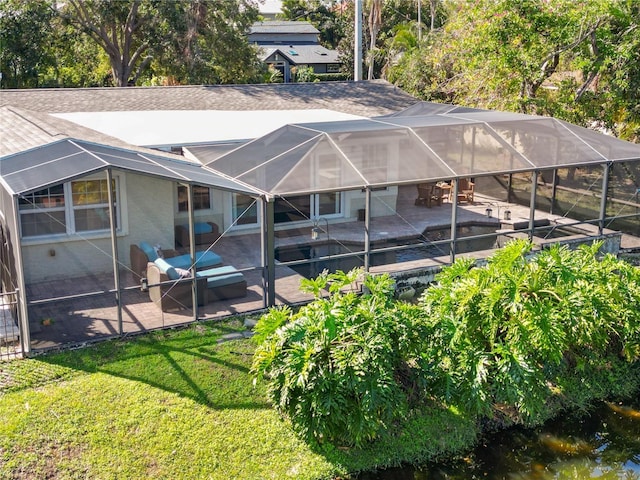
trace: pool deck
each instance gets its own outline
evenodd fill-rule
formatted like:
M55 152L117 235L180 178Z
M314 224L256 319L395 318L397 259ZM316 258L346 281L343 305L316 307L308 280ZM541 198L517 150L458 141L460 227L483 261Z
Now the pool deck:
M265 302L261 262L260 234L233 233L222 236L211 249L222 255L225 262L243 271L248 284L246 297L212 302L198 309L197 314L190 308L163 313L149 298L148 292L142 291L137 280L127 265L123 265L120 279L123 292L119 300L113 291L114 283L112 275L100 275L27 285L32 349L51 349L66 344L80 344L111 337L182 325L195 321L220 319L237 314L257 314L265 308ZM399 240L423 238L425 230L451 228L452 204L435 205L430 208L414 205L415 188L401 188L393 214L374 217L370 222L370 239L375 245L391 244ZM365 221L334 221L329 226L328 236L324 222L318 226L324 230L315 241L311 237L312 221L305 225L298 224L276 235L276 248L327 243L327 239L356 250L361 249L365 238ZM497 229L507 226L500 218L508 207L511 212L511 222L529 222L529 208L509 204L476 194L474 204L461 203L457 211L458 224L469 223L493 226ZM312 300L311 296L299 291L300 281L304 278L286 265L276 265L276 304L298 304ZM414 260L371 267L370 271L394 273L436 265L447 265L450 260L447 246L443 246L442 254L431 258ZM640 248L640 238L624 235L622 241L622 248ZM536 211L536 218L561 223L569 220ZM485 259L494 250L484 250L459 255ZM122 316L118 318L118 300L122 306ZM597 228L587 225L580 228L589 228L597 235ZM487 207L493 210L492 218L486 215ZM42 302L37 301L54 298L58 300ZM92 292L90 296L73 296Z

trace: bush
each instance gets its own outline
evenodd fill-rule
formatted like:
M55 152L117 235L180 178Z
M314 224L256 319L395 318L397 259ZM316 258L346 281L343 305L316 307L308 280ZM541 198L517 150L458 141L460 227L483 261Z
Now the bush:
M360 271L355 270L348 273L324 274L315 279L302 282L304 290L315 293L315 300L294 314L286 307L273 309L261 318L256 328L263 339L254 355L253 370L256 375L267 380L268 396L279 412L290 419L294 428L309 441L327 441L340 445L359 445L379 437L383 432L393 430L394 423L405 417L409 407L408 399L419 396L406 394L415 388L415 363L411 362L421 344L419 333L411 329L412 307L393 301L394 284L389 276L362 275ZM344 291L361 276L365 293L361 295L354 290ZM324 288L331 294L328 298L321 298Z
M252 367L256 378L266 379L269 399L306 440L344 445L360 445L380 437L385 432L404 434L407 416L415 408L446 405L477 419L506 424L514 422L528 424L540 423L561 407L585 405L589 400L602 399L606 392L623 391L615 386L624 373L640 366L640 269L609 255L599 256L600 243L573 250L556 245L533 256L530 241L513 241L492 256L485 267L477 267L473 259L460 259L436 276L437 283L426 290L415 305L393 299L394 281L387 275L373 276L357 271L324 275L303 282L303 289L314 294L316 300L294 312L288 307L275 308L261 318L256 327L258 343ZM353 286L359 278L364 290L360 295ZM592 386L587 393L577 390L579 385Z
M612 355L631 361L640 359L640 271L610 255L598 260L599 243L573 251L557 245L529 259L532 244L526 241L515 241L496 253L483 268L475 268L472 260L460 259L436 278L438 284L426 290L420 300L429 328L429 340L425 354L431 359L426 373L431 392L445 401L456 404L475 414L494 416L499 410L515 421L534 422L545 412L545 403L558 376L584 374L607 366Z

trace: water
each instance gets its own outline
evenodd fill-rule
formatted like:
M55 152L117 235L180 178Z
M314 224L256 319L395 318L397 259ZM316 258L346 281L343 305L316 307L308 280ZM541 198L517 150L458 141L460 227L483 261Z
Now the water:
M437 229L425 230L421 236L407 241L398 241L390 240L382 242L372 242L372 249L395 246L411 245L411 247L395 251L371 252L370 262L372 266L392 264L449 255L449 244L434 245L430 242L449 240L451 231L449 227ZM302 244L275 248L275 258L279 261L283 262L324 257L363 251L364 246L360 244L339 243L335 241L312 244ZM332 272L339 269L346 271L362 266L364 262L362 255L352 257L328 258L309 264L292 265L289 267L307 278L314 278L325 269ZM495 247L496 236L490 236L465 240L458 240L456 249L457 253L465 253L473 251L489 249ZM470 224L458 226L458 237L461 238L494 233L497 227L483 224Z
M461 459L450 463L429 464L420 469L412 467L398 468L359 475L358 480L460 480L464 479L571 480L593 479L640 480L640 398L625 404L604 403L589 415L577 418L565 416L535 429L514 428L488 436L473 452Z

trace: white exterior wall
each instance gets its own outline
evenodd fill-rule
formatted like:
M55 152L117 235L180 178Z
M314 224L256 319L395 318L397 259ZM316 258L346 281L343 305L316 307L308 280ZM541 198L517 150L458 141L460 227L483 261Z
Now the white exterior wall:
M174 248L174 226L173 215L174 209L173 182L148 176L113 172L121 178L120 202L121 208L121 228L118 232L118 255L123 271L130 267L129 250L130 244L145 240L153 244L159 243L164 248ZM57 278L70 278L99 273L108 273L113 271L113 261L111 255L111 238L109 232L89 235L85 238L76 235L63 239L31 241L22 246L25 282L30 283L53 280Z
M372 191L371 196L371 211L370 216L373 217L392 215L395 213L398 187L389 187L384 190L380 190ZM358 215L358 209L365 209L365 192L359 192L351 191L345 193L345 217L350 218L356 218Z

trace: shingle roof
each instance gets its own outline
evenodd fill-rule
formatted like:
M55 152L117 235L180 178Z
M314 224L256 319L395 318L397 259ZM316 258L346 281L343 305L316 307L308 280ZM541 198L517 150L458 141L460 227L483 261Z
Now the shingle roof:
M27 150L56 142L62 139L70 138L87 141L140 152L178 158L173 155L141 147L133 146L116 138L82 126L70 121L58 118L46 113L30 111L14 107L0 107L0 158Z
M29 110L51 113L76 112L169 110L247 110L326 109L368 117L389 114L406 108L415 103L416 99L388 82L381 80L372 81L299 83L281 84L192 86L100 88L6 90L0 90L0 106L14 106Z
M338 63L338 52L333 50L329 50L319 45L294 45L290 46L269 46L269 48L262 47L268 54L262 57L263 61L277 51L289 60L289 62L296 65L309 64L319 64Z
M319 32L311 23L304 21L268 21L264 22L255 22L250 29L250 34L261 34L265 33L280 34L302 33L307 34L319 34Z

